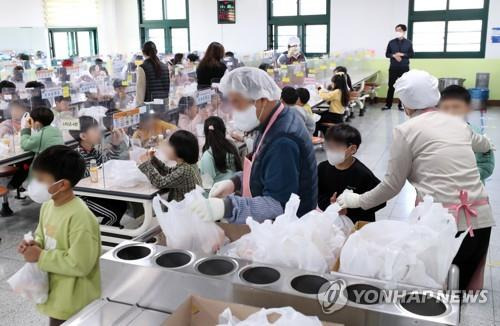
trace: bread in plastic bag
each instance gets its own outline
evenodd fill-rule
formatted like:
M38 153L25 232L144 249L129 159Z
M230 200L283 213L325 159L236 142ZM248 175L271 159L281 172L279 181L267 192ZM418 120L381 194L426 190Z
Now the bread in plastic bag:
M105 181L107 186L113 187L117 187L130 188L139 186L144 184L148 184L149 182L146 176L138 169L137 165L134 161L130 160L110 160L105 162L103 166L103 173Z
M406 221L386 220L369 223L349 237L342 250L340 258L340 272L391 281L423 286L431 288L444 288L448 272L454 258L467 232L456 238L457 228L455 218L439 203L434 203L432 197L426 196L423 202L416 207Z
M297 217L297 212L300 201L298 195L292 194L290 199L287 203L283 215L277 217L274 221L268 220L261 223L254 221L251 217L247 218L246 223L250 228L251 232L243 236L238 240L223 247L219 253L223 255L264 263L301 269L314 272L323 273L331 270L340 254L340 250L345 240L346 236L337 225L339 206L335 204L325 212L315 211L310 212L300 218Z
M207 254L216 252L224 242L225 236L223 230L212 221L205 221L200 217L192 213L190 206L196 201L203 197L204 190L198 186L196 189L186 194L184 199L180 202L172 201L168 202L158 196L153 199L153 209L164 234L165 234L168 247L202 252ZM168 208L167 213L162 210L161 203Z
M245 320L241 321L232 314L230 308L226 308L219 316L219 321L217 326L255 326L270 325L268 317L271 315L275 314L277 319L271 324L275 326L321 326L322 324L318 317L314 316L306 316L290 307L283 307L281 308L262 309L248 316Z
M23 267L10 277L7 281L13 291L21 296L38 304L42 304L46 302L48 298L49 287L48 276L47 272L40 270L36 263L26 263ZM30 231L24 238L27 241L34 240Z

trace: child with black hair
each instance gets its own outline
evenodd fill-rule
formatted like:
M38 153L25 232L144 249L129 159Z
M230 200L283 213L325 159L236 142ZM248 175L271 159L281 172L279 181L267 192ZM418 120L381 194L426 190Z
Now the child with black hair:
M347 68L344 66L336 66L333 72L334 74L339 73L344 73L346 77L347 86L350 92L351 91L353 90L353 88L350 76L347 71Z
M341 72L336 72L332 78L331 90L325 90L320 87L319 90L319 94L322 99L329 102L329 111L322 113L321 118L317 123L317 130L321 131L325 135L329 125L343 123L345 110L349 103L350 96L345 73Z
M186 130L194 134L198 133L197 132L197 125L203 124L205 119L208 117L205 111L200 111L197 106L194 98L190 96L185 96L180 98L178 105L179 110L179 114L178 127L181 129Z
M199 148L198 141L195 135L185 130L178 130L171 135L168 140L165 147L165 158L170 161L176 161L176 167L169 167L155 156L155 151L151 150L140 158L138 167L148 178L155 187L168 191L168 201L174 200L179 201L183 200L185 194L195 189L197 185L202 185L201 176L197 164L199 153Z
M131 95L127 94L126 89L127 82L123 80L119 79L115 79L113 82L113 86L115 93L114 97L113 98L114 104L114 108L119 110L123 110L128 108L132 103L135 105L135 103L133 103L133 98Z
M92 301L98 299L101 294L99 260L101 253L100 230L95 217L82 200L75 196L73 188L85 174L85 162L77 153L68 147L61 145L57 145L49 148L39 154L33 164L33 174L34 178L28 189L31 198L42 205L40 212L39 223L35 232L34 241L22 241L18 246L17 251L24 256L25 262L34 263L43 271L48 273L49 288L47 301L37 306L39 312L50 317L50 325L59 325L77 313Z
M51 125L54 118L52 111L46 107L37 107L31 111L30 116L27 120L26 125L22 126L20 143L23 150L35 153L35 157L39 153L52 146L57 145L63 145L64 142L61 131ZM32 134L32 129L36 131Z
M29 100L31 109L33 109L39 107L51 107L51 102L47 99L43 99L42 96L42 91L45 87L46 86L42 83L38 81L30 81L25 84L25 89L30 89L30 98Z
M468 115L472 110L470 105L471 101L471 96L467 89L458 85L450 85L441 92L441 98L439 104L439 110L440 110L460 118L466 120ZM485 153L475 153L477 165L479 172L481 181L483 182L492 175L495 165L495 160L493 150ZM476 133L481 134L481 130L478 128L469 124L470 128Z
M83 176L87 177L91 175L89 169L92 161L95 161L96 165L100 166L105 162L111 159L120 159L127 146L123 146L125 135L124 131L120 129L111 130L110 141L105 143L103 139L101 127L98 122L93 117L87 116L82 116L79 118L80 130L70 130L71 135L78 143L76 150L84 159L86 168ZM121 218L127 209L127 203L122 201L99 198L82 197L90 209L97 217L100 223L104 225L118 226Z
M234 176L235 172L242 171L242 163L240 155L236 147L226 136L226 129L223 119L213 116L207 119L204 125L205 143L203 147L203 153L200 162L200 166L201 174L209 176L213 181L214 183L230 179Z
M327 133L325 139L325 147L327 161L321 162L318 167L318 207L324 211L331 203L336 202L336 197L348 189L361 194L374 188L380 183L380 180L361 162L353 155L358 151L361 141L361 135L357 129L347 124L339 124L330 128ZM375 212L384 207L385 203L369 210L357 209L348 209L345 213L354 223L360 220L373 222L375 219Z
M61 122L61 120L65 117L72 118L71 105L71 97L56 96L54 99L55 106L51 109L54 115L54 120L52 124L54 126L60 128Z
M297 104L299 101L299 95L296 89L289 86L287 86L282 89L281 98L281 102L287 106L294 108L299 112L302 118L307 129L312 136L316 128L316 125L312 115L308 115L304 109Z

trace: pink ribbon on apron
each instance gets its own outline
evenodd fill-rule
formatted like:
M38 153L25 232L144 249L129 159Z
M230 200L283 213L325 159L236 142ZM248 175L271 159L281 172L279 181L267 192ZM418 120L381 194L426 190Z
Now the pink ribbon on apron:
M466 218L466 223L468 228L470 228L469 234L472 238L475 235L471 226L471 218L473 217L477 218L477 211L472 207L477 206L488 205L490 200L486 199L480 199L473 201L469 201L468 194L467 190L461 190L459 195L460 203L458 204L451 204L443 205L444 207L449 209L453 211L458 224L459 214L462 209Z
M459 194L459 198L460 202L459 204L443 204L443 207L453 211L457 224L458 224L460 211L463 210L466 218L466 226L470 229L469 234L472 238L475 235L471 226L471 217L477 217L477 211L472 207L477 206L488 205L489 203L488 198L480 199L473 201L469 201L468 196L468 192L465 190L461 190ZM416 198L415 206L422 202L421 198Z
M250 186L250 181L251 173L253 162L260 149L261 146L268 132L279 116L284 109L284 105L282 103L272 116L264 132L256 149L252 155L251 153L251 159L245 157L243 166L242 187L242 197L252 197Z

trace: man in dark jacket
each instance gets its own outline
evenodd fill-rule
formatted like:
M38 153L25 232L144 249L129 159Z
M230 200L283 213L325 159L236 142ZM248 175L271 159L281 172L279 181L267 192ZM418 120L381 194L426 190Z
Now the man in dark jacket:
M220 84L220 89L228 98L231 105L234 109L233 114L234 124L237 129L247 132L259 127L259 132L255 142L251 165L245 164L243 175L239 174L232 179L219 182L212 187L209 197L192 206L192 210L206 220L219 220L223 218L230 223L243 224L249 216L260 222L268 219L273 220L283 213L285 205L293 193L298 194L301 200L297 215L301 216L317 207L317 165L311 138L299 113L295 110L280 104L281 91L272 78L265 72L257 68L241 67L230 72L223 77ZM232 194L241 192L243 196Z
M409 59L414 56L413 46L411 41L405 38L405 35L407 30L407 26L403 24L398 24L395 29L396 33L396 38L392 39L388 44L385 57L390 58L390 61L388 89L386 100L386 106L381 109L384 110L390 110L392 106L394 94L394 84L399 77L410 70L410 63ZM402 110L401 101L398 105L399 110Z

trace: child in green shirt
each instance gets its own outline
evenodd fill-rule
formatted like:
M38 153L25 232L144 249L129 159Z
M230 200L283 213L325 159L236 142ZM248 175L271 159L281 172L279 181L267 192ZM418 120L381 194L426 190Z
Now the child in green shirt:
M464 87L456 85L452 85L442 90L441 99L439 105L440 110L467 120L467 116L472 110L470 105L471 101L471 97L468 91ZM495 160L493 150L486 153L475 153L477 166L480 174L480 178L484 185L486 179L490 177L493 173L495 165ZM481 133L481 131L476 127L469 124L470 128L476 133Z
M68 319L94 300L100 297L100 282L99 259L101 248L99 226L95 217L90 211L82 200L74 195L73 188L85 174L85 163L82 157L76 152L68 147L61 145L57 145L49 148L38 155L33 163L33 179L28 188L28 192L33 200L42 204L39 221L35 234L35 241L22 241L18 247L18 252L23 255L26 262L37 263L40 270L48 272L49 284L49 292L47 302L38 305L38 310L43 314L49 316L51 325L58 325Z

